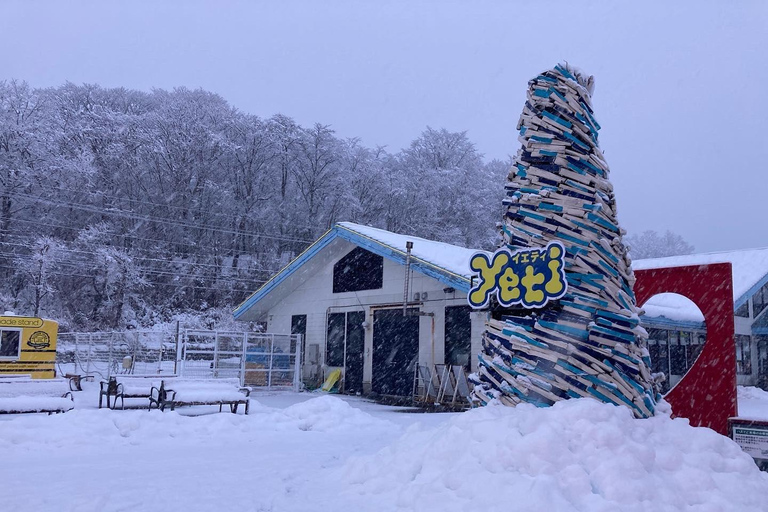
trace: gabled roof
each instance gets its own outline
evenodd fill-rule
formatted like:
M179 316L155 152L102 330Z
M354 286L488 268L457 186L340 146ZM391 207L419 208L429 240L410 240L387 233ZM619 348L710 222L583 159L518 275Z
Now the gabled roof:
M234 310L236 320L302 267L320 251L337 239L344 240L400 264L406 264L406 242L413 241L411 264L414 270L435 279L464 293L468 293L471 281L469 261L475 250L407 235L403 235L350 222L339 222L279 272ZM734 309L740 307L753 294L768 282L768 248L750 249L637 260L632 263L633 270L730 262L733 270ZM674 295L663 294L652 297L643 307L646 311L646 318L666 318L675 323L690 323L692 327L704 321L701 313L691 301Z
M236 320L301 268L320 251L335 240L340 238L397 263L405 265L406 255L406 242L412 240L411 267L416 271L433 278L461 292L468 293L471 283L469 264L470 256L478 251L412 236L396 234L388 231L348 222L342 222L337 224L275 275L253 294L235 309L234 316Z
M700 265L716 263L724 263L728 262L732 264L734 308L738 308L746 302L748 298L768 282L768 248L739 250L685 255L660 258L637 260L632 263L633 270L640 270L666 267Z

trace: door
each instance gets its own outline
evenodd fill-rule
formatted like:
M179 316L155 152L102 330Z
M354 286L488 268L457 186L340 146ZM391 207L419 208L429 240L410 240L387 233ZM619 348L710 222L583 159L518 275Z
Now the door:
M468 306L445 307L445 328L444 332L445 340L445 363L449 365L459 365L464 367L466 373L470 373L471 337L471 315L472 308Z
M381 395L409 396L413 393L414 370L418 360L419 334L419 316L403 316L402 309L374 311L373 340L372 380L372 391ZM416 314L417 309L408 310Z
M345 356L344 389L345 393L362 393L364 354L364 343L365 331L363 325L365 318L365 311L347 312L346 325L346 349Z
M291 334L296 334L301 335L301 342L300 353L301 361L303 364L305 357L307 319L307 315L293 315L291 318ZM291 354L296 354L295 340L291 339Z

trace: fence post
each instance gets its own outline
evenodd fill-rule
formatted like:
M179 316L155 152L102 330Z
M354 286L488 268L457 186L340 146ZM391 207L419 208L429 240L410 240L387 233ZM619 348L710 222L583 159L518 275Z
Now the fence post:
M243 335L242 350L241 362L240 377L241 386L245 386L246 359L247 357L248 333L244 331Z
M273 366L274 341L274 334L270 334L270 346L269 359L268 374L267 389L271 389L272 374Z
M213 372L213 377L216 378L218 371L218 354L219 346L218 335L218 331L215 331L214 336L214 356L212 372Z
M177 319L176 325L175 338L175 349L174 370L173 375L179 375L178 364L180 360L181 354L179 341L180 341L179 335L180 331L180 323Z
M109 339L108 362L107 367L108 365L107 375L109 381L109 377L111 377L112 364L113 360L113 347L114 337L110 332Z
M88 335L88 344L87 365L87 369L86 374L90 374L91 361L92 341L92 335L90 332Z

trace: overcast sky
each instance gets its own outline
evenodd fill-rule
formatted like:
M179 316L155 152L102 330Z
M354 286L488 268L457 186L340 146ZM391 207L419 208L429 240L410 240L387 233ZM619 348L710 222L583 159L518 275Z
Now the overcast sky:
M523 105L528 79L564 59L597 77L593 104L602 127L600 141L611 169L622 226L631 233L647 229L676 231L701 251L768 246L768 6L766 1L724 1L636 2L630 7L615 2L513 1L420 2L410 1L283 1L270 2L3 2L0 6L0 79L20 78L35 86L55 86L67 81L150 90L184 85L216 92L243 111L267 117L280 111L306 126L316 122L331 125L341 137L359 136L367 146L384 145L397 152L428 126L465 131L487 158L504 158L518 149L514 128Z

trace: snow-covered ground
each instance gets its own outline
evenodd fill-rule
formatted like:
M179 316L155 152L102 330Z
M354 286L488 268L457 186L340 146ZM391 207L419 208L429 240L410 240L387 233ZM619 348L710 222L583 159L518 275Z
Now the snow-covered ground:
M760 511L768 510L768 479L733 442L707 429L689 427L686 420L660 417L636 421L628 410L584 399L562 402L549 409L490 407L459 414L421 414L375 404L360 398L288 393L256 396L249 416L226 414L188 415L218 410L204 407L176 412L96 410L97 386L90 384L76 396L77 409L62 415L0 416L0 511L311 511L339 509L353 511L421 510L450 511ZM763 409L768 419L768 394L742 388L739 399L755 411Z

